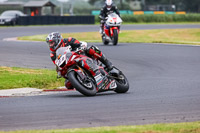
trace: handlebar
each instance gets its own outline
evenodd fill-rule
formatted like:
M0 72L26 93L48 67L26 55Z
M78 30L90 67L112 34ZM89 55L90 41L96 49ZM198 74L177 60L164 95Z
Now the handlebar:
M83 52L85 49L84 47L79 47L74 51L79 54Z

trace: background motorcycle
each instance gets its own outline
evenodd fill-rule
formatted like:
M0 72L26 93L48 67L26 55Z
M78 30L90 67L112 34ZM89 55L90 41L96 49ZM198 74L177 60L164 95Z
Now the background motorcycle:
M102 35L102 40L105 45L108 45L110 41L111 42L113 43L113 45L117 45L118 41L118 35L120 30L120 26L122 22L122 19L115 13L111 13L111 15L110 13L105 21L104 27L104 31Z
M123 93L127 92L129 88L129 84L127 79L123 73L118 69L115 66L112 71L108 73L104 67L99 64L98 61L92 59L84 55L80 54L83 50L84 49L79 49L75 52L71 50L70 46L66 47L62 47L57 50L56 55L56 60L55 62L63 77L68 77L69 80L74 88L81 93L86 96L95 96L97 92L100 92L112 90L118 93Z

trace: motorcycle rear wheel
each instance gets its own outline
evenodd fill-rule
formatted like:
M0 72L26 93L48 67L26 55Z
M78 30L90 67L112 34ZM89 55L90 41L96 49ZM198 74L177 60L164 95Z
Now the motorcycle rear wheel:
M75 89L81 93L82 94L86 96L95 96L97 92L96 87L92 81L91 81L87 83L83 83L83 82L79 76L75 71L70 71L68 74L68 78L71 83Z

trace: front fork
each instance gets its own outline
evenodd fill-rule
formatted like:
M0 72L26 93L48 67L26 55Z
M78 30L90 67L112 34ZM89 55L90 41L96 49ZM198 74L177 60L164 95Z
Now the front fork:
M110 34L112 38L113 36L114 31L113 33L114 29L116 29L119 34L119 30L121 30L117 27L110 27Z

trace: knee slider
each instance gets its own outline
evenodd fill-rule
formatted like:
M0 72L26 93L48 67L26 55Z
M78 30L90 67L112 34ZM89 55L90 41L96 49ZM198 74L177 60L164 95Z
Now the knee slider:
M101 54L101 52L97 46L93 46L93 44L91 47L96 53Z
M97 58L102 55L102 54L98 47L92 45L92 46L87 49L87 54L91 56L95 56L93 57Z

